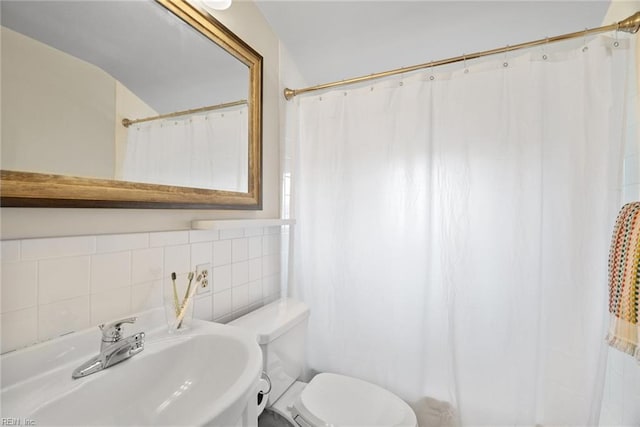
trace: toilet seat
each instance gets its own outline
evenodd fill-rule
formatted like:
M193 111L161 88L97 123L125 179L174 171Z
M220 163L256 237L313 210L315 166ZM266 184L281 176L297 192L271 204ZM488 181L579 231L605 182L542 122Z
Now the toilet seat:
M379 426L416 427L417 421L413 410L402 400L390 392L373 384L358 379L336 374L323 373L315 376L298 397L291 408L294 420L301 426L321 427L366 426Z

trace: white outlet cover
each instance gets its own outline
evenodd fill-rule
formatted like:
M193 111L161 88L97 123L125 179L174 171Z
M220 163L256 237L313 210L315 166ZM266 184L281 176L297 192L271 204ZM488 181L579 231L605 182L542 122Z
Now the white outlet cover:
M196 265L196 278L205 272L204 277L198 283L198 287L196 292L198 295L210 293L212 286L212 281L211 274L212 268L210 263L205 263L203 264Z

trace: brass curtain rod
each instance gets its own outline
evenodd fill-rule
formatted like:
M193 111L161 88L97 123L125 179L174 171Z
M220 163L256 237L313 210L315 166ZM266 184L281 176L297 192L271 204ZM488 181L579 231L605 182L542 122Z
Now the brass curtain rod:
M138 123L167 118L175 117L197 113L205 112L210 111L247 104L247 100L241 100L237 101L204 107L176 112L150 117L132 120L125 118L122 121L123 126L127 128L132 125Z
M414 71L478 58L491 55L542 45L549 43L571 39L609 31L622 31L630 33L636 33L640 28L640 12L636 12L635 14L623 20L613 24L566 34L494 49L472 53L450 58L373 74L309 87L300 89L293 89L285 88L284 93L285 99L289 100L298 95L309 92L362 82Z

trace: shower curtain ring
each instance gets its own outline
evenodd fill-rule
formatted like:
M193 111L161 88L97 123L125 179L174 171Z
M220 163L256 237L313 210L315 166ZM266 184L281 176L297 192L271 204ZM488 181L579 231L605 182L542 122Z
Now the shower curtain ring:
M463 54L464 68L464 72L465 74L468 73L467 63L466 54Z
M587 40L588 28L585 28L584 33L583 40L583 44L584 46L582 50L583 52L587 52L588 51Z

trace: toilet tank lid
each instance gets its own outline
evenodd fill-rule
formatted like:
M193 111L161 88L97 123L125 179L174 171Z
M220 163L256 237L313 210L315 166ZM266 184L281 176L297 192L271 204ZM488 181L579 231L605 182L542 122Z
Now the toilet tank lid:
M237 319L228 324L240 327L255 333L257 337L258 344L266 344L274 340L291 328L308 318L309 314L309 309L307 305L300 301L289 298L284 298L273 302L263 307Z

